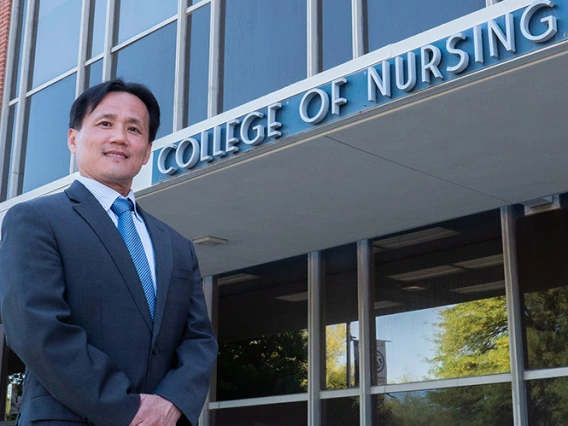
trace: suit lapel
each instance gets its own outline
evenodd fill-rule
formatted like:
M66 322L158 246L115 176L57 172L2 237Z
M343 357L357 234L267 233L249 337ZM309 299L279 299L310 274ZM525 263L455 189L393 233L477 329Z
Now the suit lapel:
M66 192L70 199L76 202L73 206L77 213L84 219L97 235L111 256L119 271L150 331L152 331L153 327L149 309L138 274L127 248L118 230L108 215L104 210L96 198L80 183L76 181L71 186Z
M152 216L143 211L138 204L138 210L144 220L152 241L155 256L157 289L156 298L156 308L154 322L153 344L154 344L160 329L166 307L166 303L170 285L173 268L173 255L171 237L163 225Z

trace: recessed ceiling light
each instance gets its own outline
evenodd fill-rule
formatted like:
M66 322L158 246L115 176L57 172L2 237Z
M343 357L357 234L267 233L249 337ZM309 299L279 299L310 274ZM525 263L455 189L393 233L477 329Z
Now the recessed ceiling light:
M400 306L403 304L402 303L385 300L381 300L383 301L378 301L374 303L374 309L378 310L393 307Z
M464 272L464 269L449 265L443 265L435 267L412 271L404 273L388 276L388 278L394 279L400 281L409 282L422 280L457 273Z
M308 292L306 291L307 292L303 292L292 294L275 297L277 299L289 302L300 302L307 301L308 297Z
M217 281L217 285L219 286L243 282L255 279L260 277L251 274L241 273L237 273L239 274L235 274L219 278Z
M414 285L403 287L401 285L401 289L405 291L412 292L424 291L425 290L429 287L428 286L423 284L416 284L418 285Z
M453 265L469 269L479 269L493 266L497 266L503 264L503 254L499 254L495 255L489 256L484 257L456 263L453 263Z
M499 290L505 287L505 281L496 281L493 282L476 285L459 288L451 289L451 291L456 292L462 294L467 294L481 292L485 292Z
M388 249L392 249L401 248L426 242L454 236L460 234L459 232L441 227L435 227L424 230L387 238L376 240L372 243L377 247Z
M215 246L223 244L224 244L229 240L224 238L207 235L198 237L192 239L192 243L200 245L205 246Z

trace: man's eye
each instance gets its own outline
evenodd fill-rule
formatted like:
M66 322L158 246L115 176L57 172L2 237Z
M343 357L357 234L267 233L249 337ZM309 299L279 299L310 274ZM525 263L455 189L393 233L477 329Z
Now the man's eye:
M99 122L99 125L105 127L107 127L111 125L111 123L107 121L103 121Z
M140 130L138 128L134 127L130 127L129 130L129 131L137 133L140 133Z

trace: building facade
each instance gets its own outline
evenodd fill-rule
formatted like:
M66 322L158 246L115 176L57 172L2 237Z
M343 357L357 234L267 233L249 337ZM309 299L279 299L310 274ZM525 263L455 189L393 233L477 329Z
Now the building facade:
M78 175L66 143L68 109L76 96L88 87L115 77L146 83L156 95L162 108L162 122L150 161L135 181L136 197L145 208L196 243L210 314L219 338L219 358L200 426L374 425L568 425L568 293L567 126L564 109L567 78L568 0L484 0L383 2L376 0L14 0L1 3L6 19L0 18L0 45L2 104L0 123L0 219L16 203L65 189ZM0 400L7 422L17 414L23 365L4 343L1 351Z

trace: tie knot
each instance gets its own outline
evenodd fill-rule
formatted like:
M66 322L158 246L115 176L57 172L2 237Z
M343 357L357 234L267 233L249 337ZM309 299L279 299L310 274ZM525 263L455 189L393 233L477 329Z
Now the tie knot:
M124 213L129 211L133 211L134 207L132 202L128 199L122 198L117 198L114 202L111 207L111 210L118 216L122 215Z

